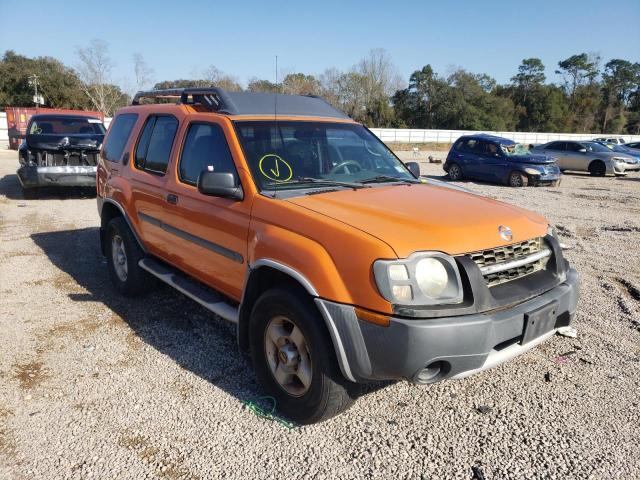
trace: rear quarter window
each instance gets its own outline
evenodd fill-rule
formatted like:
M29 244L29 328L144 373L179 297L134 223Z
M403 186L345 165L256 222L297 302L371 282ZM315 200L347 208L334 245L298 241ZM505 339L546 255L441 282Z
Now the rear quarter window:
M113 162L120 162L123 152L134 125L137 121L138 115L134 113L116 115L103 147L103 158L108 161Z
M135 155L135 167L157 174L165 175L174 139L178 126L178 122L175 117L166 115L151 115L147 120L138 142Z

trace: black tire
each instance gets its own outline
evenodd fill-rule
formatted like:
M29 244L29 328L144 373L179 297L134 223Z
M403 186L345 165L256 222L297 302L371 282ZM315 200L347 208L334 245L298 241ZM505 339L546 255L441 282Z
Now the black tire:
M340 372L332 343L321 316L310 298L293 288L274 288L263 293L256 302L251 313L249 328L251 356L257 380L268 393L276 399L276 407L279 412L300 424L309 424L324 421L348 409L353 400L349 392L349 383ZM298 327L304 336L311 365L311 381L305 393L295 396L288 392L276 379L267 358L267 329L272 319L285 317Z
M517 188L521 187L525 187L529 184L529 180L527 175L517 171L513 171L509 174L508 181L508 185Z
M588 167L589 173L593 176L597 176L601 177L606 175L606 165L600 160L593 160L589 165L589 169Z
M462 170L460 166L456 163L452 163L449 167L448 174L450 180L453 181L459 181L464 179L464 175Z
M138 262L146 256L131 231L123 217L116 217L109 222L106 229L105 250L109 274L111 280L116 289L122 294L128 296L139 296L147 293L157 288L158 284L157 279L139 266ZM114 245L114 239L117 235L120 239L126 255L125 260L127 270L125 279L120 278L116 270L113 251Z

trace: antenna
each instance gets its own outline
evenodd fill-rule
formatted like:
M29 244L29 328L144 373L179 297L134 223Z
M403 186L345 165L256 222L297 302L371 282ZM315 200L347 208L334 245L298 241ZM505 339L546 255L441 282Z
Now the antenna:
M278 78L278 57L279 56L275 55L275 81L274 104L274 124L275 132L274 132L276 140L274 146L275 146L276 154L280 152L277 147L278 138L279 136L277 118L277 100L279 91ZM277 179L274 183L274 198L277 193ZM276 162L278 161L276 157Z
M275 89L276 91L274 97L274 119L276 123L276 130L277 128L277 93L278 95L280 89L278 83L278 57L279 56L275 55Z

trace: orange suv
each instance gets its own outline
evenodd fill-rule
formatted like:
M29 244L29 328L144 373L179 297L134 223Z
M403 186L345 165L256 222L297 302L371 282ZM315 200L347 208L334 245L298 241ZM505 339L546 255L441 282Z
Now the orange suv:
M386 379L403 379L422 384L465 376L492 367L534 347L572 320L578 299L578 274L564 258L558 239L543 216L463 191L420 181L414 165L404 165L375 135L318 97L259 93L236 93L212 88L138 92L131 105L118 111L107 133L97 172L98 207L101 218L101 245L114 286L124 295L138 295L152 290L160 279L236 326L240 349L250 354L258 381L277 401L279 411L301 423L322 421L346 409L358 393L357 384Z

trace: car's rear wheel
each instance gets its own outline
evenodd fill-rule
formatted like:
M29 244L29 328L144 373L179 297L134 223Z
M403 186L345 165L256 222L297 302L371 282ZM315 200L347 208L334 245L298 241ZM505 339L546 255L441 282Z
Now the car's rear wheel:
M275 288L264 292L253 307L250 320L250 346L253 365L259 382L267 392L275 398L278 411L299 423L308 424L325 420L346 410L353 403L347 388L347 382L340 373L332 344L319 313L312 302L293 289Z
M464 178L462 170L460 166L456 163L452 163L449 167L448 174L450 180L454 181L458 181L463 179Z
M123 217L116 217L109 222L106 232L106 253L109 275L113 284L120 293L129 296L138 296L149 292L157 287L157 279L139 266L139 262L145 255Z
M528 185L528 177L520 172L512 171L509 175L508 180L508 184L512 187L524 187Z
M606 174L606 165L600 160L593 160L589 165L589 173L593 176L605 176Z

